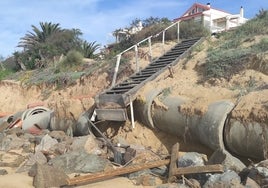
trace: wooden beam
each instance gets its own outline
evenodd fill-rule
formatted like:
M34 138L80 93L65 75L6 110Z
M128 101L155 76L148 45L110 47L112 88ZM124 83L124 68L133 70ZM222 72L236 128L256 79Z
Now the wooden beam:
M191 174L208 173L220 173L224 172L224 169L222 165L221 164L218 164L214 165L198 166L192 166L188 167L178 168L174 170L174 174L173 175L177 176Z
M174 179L174 172L176 171L177 167L177 162L179 155L178 156L179 148L179 143L177 143L173 145L171 153L171 158L170 162L169 171L168 182L172 182Z
M134 172L146 169L148 169L165 165L167 165L171 162L170 161L168 158L167 160L163 160L145 163L146 164L139 164L121 168L116 169L107 171L105 172L100 172L88 175L75 177L67 180L68 181L68 185L76 185L89 183L98 181L103 180L117 176Z

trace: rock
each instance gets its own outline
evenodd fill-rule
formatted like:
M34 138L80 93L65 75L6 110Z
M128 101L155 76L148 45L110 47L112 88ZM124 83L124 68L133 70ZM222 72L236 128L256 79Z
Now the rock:
M178 159L178 167L198 166L204 166L207 159L206 155L195 152L188 152L183 155L183 156ZM208 174L189 174L184 176L188 178L186 179L197 179L200 184L204 184L207 180L208 178Z
M4 169L0 169L0 175L5 175L9 173Z
M187 153L186 153L181 157L178 159L178 167L182 167L195 166L204 166L205 164L205 155L194 152L189 152Z
M211 175L207 182L204 184L203 188L207 188L222 187L232 187L237 188L242 187L240 188L244 187L244 186L240 184L241 180L237 173L231 170L229 170L221 174L217 174Z
M88 136L75 137L71 146L70 145L70 150L73 151L83 150L88 153L92 154L99 155L103 153L99 147L99 143L97 139L92 135L86 135Z
M39 151L48 152L52 146L53 146L59 142L57 140L52 138L47 134L42 138L42 139L40 144L36 146L35 150L37 151L35 152Z
M259 185L262 187L264 187L268 186L268 169L264 167L258 166L256 166L249 169L248 176L247 178L251 178L253 180Z
M24 148L31 147L31 143L29 141L22 139L18 137L14 134L10 134L12 135L7 135L2 138L0 138L1 139L0 148L1 151L5 151L16 150Z
M70 144L68 142L64 141L65 142L58 143L54 145L50 148L51 154L52 152L54 156L56 156L64 154L70 149Z
M109 161L98 156L93 154L88 154L87 152L83 151L72 151L56 157L50 160L49 163L53 165L53 166L64 170L64 172L68 174L73 173L91 173L104 171L109 165Z
M47 163L47 159L43 153L39 151L33 154L31 152L29 155L29 159L15 172L19 173L29 171L32 167L34 165L37 163L40 164L45 164Z
M51 131L49 134L48 132L49 136L50 136L55 139L59 142L67 141L68 140L72 139L72 138L66 135L64 131L60 131L54 130L55 131Z
M238 159L233 156L228 152L222 149L219 149L215 151L209 159L208 162L208 164L222 164L224 166L225 170L230 169L228 170L233 170L238 173L242 171L245 167L246 168L245 164L243 163Z
M159 167L158 167L150 169L151 173L155 174L155 175L164 177L167 176L168 172L168 170L167 166L161 166Z
M57 187L64 186L62 185L67 185L68 176L61 170L48 165L44 165L36 163L33 168L32 171L35 171L34 176L33 185L36 187L40 188Z

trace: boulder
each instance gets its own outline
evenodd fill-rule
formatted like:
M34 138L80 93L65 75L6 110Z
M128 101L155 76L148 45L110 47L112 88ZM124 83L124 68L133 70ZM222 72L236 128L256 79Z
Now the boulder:
M42 165L47 163L47 159L43 153L39 151L38 151L35 153L34 154L30 153L27 161L18 169L17 170L16 172L19 173L24 172L28 172L32 167L34 165L37 163Z
M245 187L241 184L241 180L239 176L235 171L229 170L221 174L214 174L209 177L208 181L204 184L203 188L207 188L222 187L229 187L240 188Z
M182 167L195 166L204 166L205 164L205 160L206 158L204 154L200 154L196 152L187 152L189 153L185 153L183 156L179 157L178 162L178 167Z
M243 163L237 158L233 156L228 152L227 151L222 149L219 149L215 151L209 159L208 162L208 164L222 164L224 166L225 170L230 169L228 170L233 170L238 173L242 171L245 167L246 168L245 164Z
M82 150L83 151L72 151L56 157L50 160L49 163L50 164L57 168L64 170L64 172L68 174L73 173L91 173L104 171L107 167L109 167L110 162L109 161L98 156L94 154L90 154Z
M88 135L86 136L75 137L71 146L70 145L70 150L73 151L83 150L88 153L91 154L99 155L103 153L99 146L101 142L94 138L96 137L92 135Z
M32 146L31 145L31 143L27 140L20 138L15 134L8 135L2 134L1 133L0 140L0 149L1 151L5 151L16 150L28 147Z
M50 149L52 147L59 142L57 140L52 138L47 134L42 138L42 139L39 145L36 146L35 151L38 152L36 151L48 152Z
M42 188L55 187L60 187L64 185L67 185L67 181L69 177L61 170L56 168L55 167L43 164L36 163L31 170L31 173L34 177L33 183L34 187Z

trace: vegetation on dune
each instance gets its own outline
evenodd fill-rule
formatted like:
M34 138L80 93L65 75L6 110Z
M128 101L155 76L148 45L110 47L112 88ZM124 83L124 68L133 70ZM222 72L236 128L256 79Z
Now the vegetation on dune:
M49 22L40 22L40 29L32 24L32 31L30 31L23 37L21 39L18 46L23 48L23 52L15 52L14 55L15 59L23 70L32 70L38 68L44 68L48 67L50 63L56 61L54 60L63 55L67 55L71 51L77 51L81 53L84 57L89 58L93 58L94 54L101 46L95 42L88 42L81 39L82 33L79 29L62 29L58 23L56 24Z
M205 72L204 72L206 79L215 78L222 78L229 79L235 74L247 68L251 68L262 72L268 76L268 62L264 60L265 54L268 50L268 37L264 37L262 40L254 42L256 36L262 35L263 36L268 34L268 11L262 9L255 17L236 29L230 32L225 32L219 35L219 41L216 46L212 46L212 47L208 49L207 61L205 65ZM248 42L253 42L252 45L246 46L242 45Z
M119 53L147 37L152 36L152 42L162 42L162 31L173 23L166 18L159 19L159 18L150 17L142 21L143 25L143 29L135 34L133 34L120 42L112 45L107 54L103 54L101 59L94 54L100 49L100 45L95 42L89 42L82 39L82 32L78 29L62 29L59 24L55 24L50 22L41 22L39 27L32 26L32 30L22 37L18 45L24 49L22 52L15 52L12 57L4 60L4 65L5 69L0 70L0 79L17 77L16 78L24 83L29 85L46 83L55 85L59 88L74 83L76 79L83 75L88 75L97 70L101 69L112 72L116 60L115 56ZM264 38L245 47L243 44L253 42L257 35L268 35L268 11L262 9L252 20L232 31L219 33L217 42L211 43L207 53L207 60L203 67L205 80L212 78L221 78L230 79L233 75L247 68L252 68L268 74L268 64L265 58L265 53L267 56L268 46L268 37ZM180 22L180 39L184 39L209 35L209 31L199 24L192 21L188 22ZM165 40L177 40L177 33L176 26L165 31ZM139 26L141 19L136 19L131 22L130 27ZM121 63L127 69L129 67L123 63L128 61L128 57L122 56ZM83 58L95 58L94 63L85 63ZM17 72L21 70L26 70L29 72ZM121 31L121 29L116 29L115 33Z
M169 20L166 18L162 18L162 19L150 17L142 21L144 22L143 26L144 28L139 32L114 45L112 49L114 53L118 53L128 48L133 45L150 36L153 36L151 41L158 41L158 42L162 40L162 31L173 23L173 22ZM204 27L198 23L197 23L193 21L189 21L187 22L181 22L180 25L180 39L185 39L197 37L205 36L209 35L209 31ZM177 27L173 27L168 30L166 30L165 36L165 40L176 40L177 38ZM137 19L131 23L131 26L135 26L141 20ZM119 29L114 32L120 32L120 29Z

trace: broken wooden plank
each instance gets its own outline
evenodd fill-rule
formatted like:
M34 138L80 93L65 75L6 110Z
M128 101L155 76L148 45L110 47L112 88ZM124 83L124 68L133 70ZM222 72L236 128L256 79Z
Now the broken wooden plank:
M174 170L174 174L173 175L177 176L191 174L208 173L220 173L224 172L224 169L222 165L220 164L216 164L214 165L198 166L194 166L178 168Z
M168 165L170 161L168 158L167 160L163 160L157 161L134 165L122 168L115 169L104 172L101 172L83 176L76 177L66 180L68 181L68 185L76 185L89 183L101 180L104 180L113 177L134 172L146 169L148 169L165 165Z
M169 171L168 181L171 182L174 180L174 172L176 171L177 167L178 154L179 150L179 143L177 143L173 145L171 153L171 158L170 162Z

